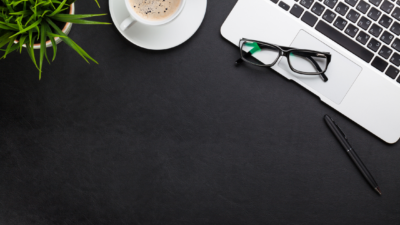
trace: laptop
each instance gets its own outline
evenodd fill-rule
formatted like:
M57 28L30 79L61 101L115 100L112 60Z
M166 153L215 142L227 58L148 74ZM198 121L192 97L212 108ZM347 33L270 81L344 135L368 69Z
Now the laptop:
M397 142L400 137L400 78L399 74L400 54L400 1L386 0L239 0L234 7L221 28L221 33L224 38L238 46L241 38L246 38L283 46L321 51L331 53L332 60L326 73L329 82L324 82L317 76L306 76L292 72L284 56L271 68L288 79L294 81L319 97L322 101L338 111L386 142L392 144Z

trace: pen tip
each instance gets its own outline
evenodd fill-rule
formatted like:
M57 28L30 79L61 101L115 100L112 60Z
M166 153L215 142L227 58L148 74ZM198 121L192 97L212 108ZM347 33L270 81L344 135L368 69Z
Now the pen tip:
M380 190L379 187L376 187L375 189L381 196L382 194Z

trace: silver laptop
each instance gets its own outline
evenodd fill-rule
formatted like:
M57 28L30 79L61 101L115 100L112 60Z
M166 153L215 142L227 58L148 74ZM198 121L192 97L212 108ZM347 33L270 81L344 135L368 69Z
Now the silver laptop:
M329 82L323 82L319 76L306 76L294 73L289 67L286 58L282 57L272 68L286 78L296 82L319 97L324 102L388 143L396 143L400 137L400 78L399 74L400 56L400 2L388 0L371 0L367 1L357 0L239 0L222 26L221 31L222 36L237 46L241 38L246 38L276 44L276 45L330 52L332 56L332 60L326 73Z

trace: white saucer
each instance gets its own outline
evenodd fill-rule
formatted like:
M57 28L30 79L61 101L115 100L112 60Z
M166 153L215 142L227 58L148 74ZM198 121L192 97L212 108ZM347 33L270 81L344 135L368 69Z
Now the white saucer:
M109 0L109 5L111 17L115 25L121 34L128 40L134 44L143 48L154 50L161 50L175 47L187 41L197 30L200 26L204 18L207 6L207 0L187 0L181 13L172 21L166 24L158 26L148 26L138 23L137 22L123 32L119 27L123 20L129 16L128 10L126 9L124 0Z

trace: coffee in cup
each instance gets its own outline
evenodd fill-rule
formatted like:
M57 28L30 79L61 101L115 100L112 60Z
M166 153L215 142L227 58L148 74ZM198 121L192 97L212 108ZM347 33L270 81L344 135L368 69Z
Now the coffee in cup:
M181 0L129 0L132 8L137 15L146 20L153 21L161 21L166 19L170 17L175 14L175 12L179 9L181 2Z
M166 24L176 18L183 9L185 4L186 0L124 0L130 16L123 21L120 26L121 30L125 30L133 24L138 22L144 25L154 26Z

